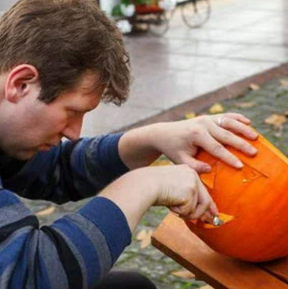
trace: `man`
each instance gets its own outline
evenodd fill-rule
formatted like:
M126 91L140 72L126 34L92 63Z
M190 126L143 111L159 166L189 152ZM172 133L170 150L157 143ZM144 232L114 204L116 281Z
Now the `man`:
M196 172L209 172L211 168L194 158L199 146L238 169L243 166L237 158L226 150L222 144L230 145L251 156L256 155L256 149L235 134L241 134L250 139L256 139L258 135L248 127L249 120L240 114L228 114L210 117L204 116L188 121L156 124L130 131L124 134L115 134L92 138L79 139L84 114L98 106L100 100L120 104L127 98L130 79L128 56L123 46L121 36L117 29L97 7L93 0L22 0L3 15L0 21L0 149L0 288L139 288L156 288L151 282L139 275L114 272L107 274L118 257L131 240L131 234L147 209L153 205L164 205L184 218L197 219L205 214L217 216L217 208L201 182ZM38 220L14 194L31 199L45 199L59 204L98 195L81 209L58 220L50 226L39 227ZM148 167L162 152L177 165L164 167ZM62 137L71 141L61 142Z

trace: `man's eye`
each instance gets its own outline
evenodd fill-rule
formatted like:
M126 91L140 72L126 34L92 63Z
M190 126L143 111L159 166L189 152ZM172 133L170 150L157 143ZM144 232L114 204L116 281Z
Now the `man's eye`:
M69 116L72 116L70 117L80 115L83 113L81 111L71 110L69 110Z

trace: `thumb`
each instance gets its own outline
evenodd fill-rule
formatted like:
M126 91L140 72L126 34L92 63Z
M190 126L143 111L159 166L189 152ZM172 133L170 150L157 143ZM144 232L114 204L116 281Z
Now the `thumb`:
M199 180L199 187L200 187L202 191L203 190L205 189L209 195L210 197L210 204L208 213L210 213L214 218L214 216L218 216L219 214L219 212L216 204L211 196L204 185L200 179Z
M182 160L183 163L189 166L189 167L193 169L199 174L203 173L207 173L211 172L211 167L210 165L206 163L195 159L196 158L191 157L187 157Z

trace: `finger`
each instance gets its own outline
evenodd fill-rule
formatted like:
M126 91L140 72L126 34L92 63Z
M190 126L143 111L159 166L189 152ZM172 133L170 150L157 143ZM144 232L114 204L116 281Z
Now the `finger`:
M210 133L215 139L223 144L228 145L240 151L241 151L247 155L253 156L257 153L257 149L252 146L251 144L240 137L229 131L221 128L214 124L213 124L210 130Z
M234 132L235 133L240 134L249 139L253 140L257 139L258 135L258 133L250 127L246 125L239 121L232 118L227 118L223 117L221 123L221 128L227 129Z
M173 212L179 215L179 217L184 218L186 219L189 215L194 213L195 212L196 204L188 203L190 204L188 204L181 206L170 206L169 209Z
M213 198L209 209L210 213L214 216L218 216L219 215L219 211L216 204L213 200Z
M205 191L204 190L206 191L210 198L210 203L209 212L206 213L210 214L209 213L213 215L213 217L218 216L219 214L218 208L216 204L211 196L202 182L199 176L198 175L199 184L198 186L200 187L201 191Z
M189 215L189 217L193 219L197 219L204 215L205 213L210 214L210 208L213 201L206 188L202 183L199 177L197 178L198 196L198 203L196 207L196 209L194 213L192 211Z
M187 156L182 158L182 163L186 164L187 165L191 168L195 170L198 173L207 173L211 172L211 167L210 165L206 163L195 159L190 156Z
M211 202L209 209L209 211L207 211L208 216L209 215L212 215L212 217L218 216L219 215L219 211L217 206L213 199L207 190L205 186L201 180L199 176L199 188L200 186L202 191L203 190L204 192L204 188L207 193L208 193L210 198L211 198L210 202Z
M176 206L171 206L169 207L170 211L171 211L178 215L182 214L181 213L181 211L180 207Z
M205 135L205 139L206 141L200 144L201 147L209 153L219 159L235 168L241 168L244 166L242 162L233 154L227 150L224 146L217 141L208 133L206 134ZM219 127L216 129L220 129Z
M236 120L241 122L245 124L250 124L251 122L251 120L243 115L238 113L227 113L220 115L223 117L228 117Z
M196 183L196 187L191 192L186 200L183 201L182 204L174 206L169 206L169 209L175 213L179 215L179 217L184 218L185 218L189 215L195 212L196 206L198 202L198 184ZM198 181L198 175L196 175L196 182L199 182ZM195 189L196 193L193 192Z

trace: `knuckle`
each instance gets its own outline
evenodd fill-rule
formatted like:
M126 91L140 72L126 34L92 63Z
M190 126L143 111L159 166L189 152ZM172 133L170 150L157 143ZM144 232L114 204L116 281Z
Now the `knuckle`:
M197 175L196 171L195 171L191 169L191 173L190 171L188 177L190 178L188 179L194 180L193 185L193 189L197 188L196 187L196 183Z
M196 193L196 184L194 183L193 182L190 186L189 190L190 188L190 190L193 194L194 196Z
M201 137L203 129L202 131L201 128L198 124L197 126L193 127L193 130L192 128L190 134L192 138L196 139L200 137Z
M230 142L228 141L231 140L232 136L233 137L232 133L228 132L229 131L224 131L223 133L223 137L222 138L224 143Z
M221 144L217 144L213 146L212 151L213 153L217 155L221 153L223 153L221 152L225 149L224 148Z
M186 172L191 168L186 164L182 164L178 166L182 169L180 170L183 170L185 172Z
M191 209L193 212L193 209L186 207L182 207L180 210L180 216L182 217L186 217L191 213Z
M212 202L211 198L208 198L204 200L203 205L205 209L206 210L211 206Z
M206 120L207 118L207 116L205 115L200 115L202 116L197 116L196 120L201 122Z

